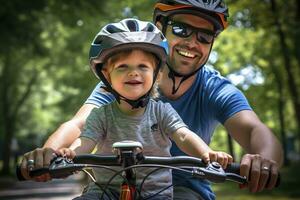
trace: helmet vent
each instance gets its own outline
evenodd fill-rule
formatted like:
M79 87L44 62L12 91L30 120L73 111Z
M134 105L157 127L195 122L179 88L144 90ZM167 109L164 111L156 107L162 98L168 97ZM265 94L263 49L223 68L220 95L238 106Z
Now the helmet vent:
M116 26L112 25L108 25L106 28L106 31L110 33L115 33L122 32L124 31Z
M126 23L127 26L130 31L131 32L135 32L139 30L139 27L137 23L135 22L137 21L131 20L127 20Z
M153 32L154 30L154 26L152 24L148 23L147 26L146 26L144 31L149 32Z

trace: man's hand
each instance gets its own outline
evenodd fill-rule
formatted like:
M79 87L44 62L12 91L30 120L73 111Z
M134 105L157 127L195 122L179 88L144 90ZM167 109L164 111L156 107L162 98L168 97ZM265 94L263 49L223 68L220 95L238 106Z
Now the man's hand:
M249 187L250 192L259 192L266 188L267 189L273 189L275 186L278 178L279 170L278 164L275 161L266 159L261 156L257 154L248 154L244 155L241 161L240 174L242 176L246 176L248 180L248 184L244 185L240 185L240 189L241 188Z
M24 178L28 180L34 180L39 182L43 182L51 180L51 178L49 174L45 174L37 177L30 177L28 172L34 169L45 167L48 167L50 164L50 162L56 155L54 150L50 148L38 148L25 154L24 155L21 164L21 172Z

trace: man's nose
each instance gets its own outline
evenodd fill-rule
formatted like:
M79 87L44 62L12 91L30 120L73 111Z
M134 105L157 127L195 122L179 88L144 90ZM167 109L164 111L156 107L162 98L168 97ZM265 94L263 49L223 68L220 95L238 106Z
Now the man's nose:
M197 36L195 32L193 32L190 36L185 39L187 40L185 40L187 44L188 44L192 47L193 46L198 46L199 44L199 40L198 42Z

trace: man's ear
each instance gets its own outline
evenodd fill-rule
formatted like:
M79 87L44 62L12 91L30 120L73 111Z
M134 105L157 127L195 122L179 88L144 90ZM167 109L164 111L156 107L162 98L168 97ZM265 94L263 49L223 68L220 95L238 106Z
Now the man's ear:
M159 21L158 20L155 24L160 31L162 31L162 23Z
M158 83L159 84L162 78L162 70L159 70L159 71L156 78L156 83Z

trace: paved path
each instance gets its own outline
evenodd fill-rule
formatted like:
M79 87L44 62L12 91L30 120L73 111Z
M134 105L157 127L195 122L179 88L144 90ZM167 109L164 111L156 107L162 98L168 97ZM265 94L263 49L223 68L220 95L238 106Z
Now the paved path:
M68 200L73 198L79 195L82 191L82 187L80 181L81 176L73 176L66 179L58 179L47 182L37 182L29 181L21 182L15 181L11 179L6 179L0 178L1 187L0 188L0 200L18 200L22 199L29 200L40 200L44 199L55 200Z

